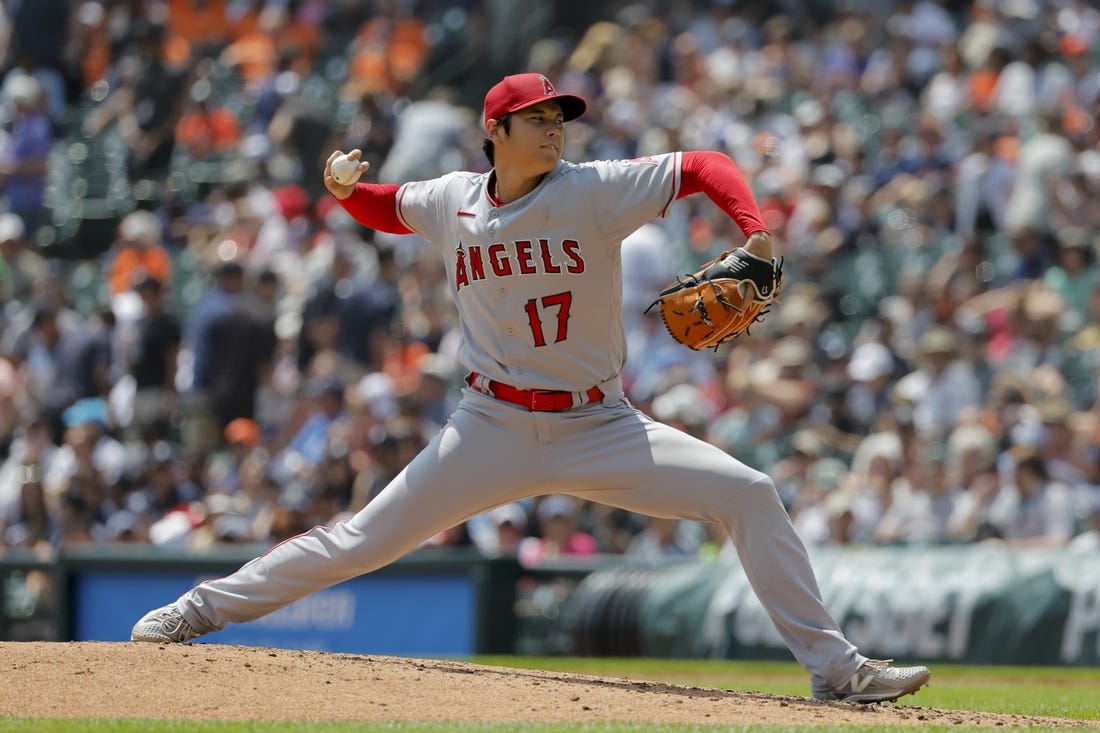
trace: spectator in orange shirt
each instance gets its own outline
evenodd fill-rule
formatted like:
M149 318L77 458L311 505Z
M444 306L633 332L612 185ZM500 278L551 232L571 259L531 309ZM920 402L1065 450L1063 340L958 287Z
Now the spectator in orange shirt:
M278 61L277 49L272 38L264 32L257 32L246 36L228 45L219 57L219 62L226 67L236 69L245 85L251 88L256 88L271 75Z
M226 4L224 0L169 0L167 23L170 37L177 37L183 39L196 50L196 56L204 55L211 50L218 47L224 42L227 25Z
M255 38L264 54L269 53L272 40L278 58L287 60L289 68L304 77L311 72L320 42L315 9L302 9L300 0L289 0L283 8L277 4L269 6L264 0L250 0L248 6L236 16L230 19L229 28L230 48L234 49L223 57L223 62L230 60L238 61L254 41L246 40ZM273 65L268 63L271 59L264 57L264 68L259 69L260 73L273 71L278 62Z
M351 47L350 74L349 84L360 93L373 93L388 91L398 95L404 93L416 78L427 59L430 48L423 25L414 17L398 17L396 12L392 18L376 17L364 23Z
M289 0L285 13L285 22L277 37L277 44L281 56L292 58L291 68L302 76L307 75L312 69L320 49L321 39L318 29L319 18L317 5L312 6L299 0Z
M227 108L210 103L210 84L203 79L192 85L188 107L181 116L176 126L175 135L177 145L193 158L200 159L233 150L240 140L240 127L238 117Z
M110 266L110 295L114 297L131 292L135 284L151 276L162 283L168 283L172 273L172 265L169 253L161 244L161 224L153 212L138 210L127 215L120 224L116 244L117 252Z

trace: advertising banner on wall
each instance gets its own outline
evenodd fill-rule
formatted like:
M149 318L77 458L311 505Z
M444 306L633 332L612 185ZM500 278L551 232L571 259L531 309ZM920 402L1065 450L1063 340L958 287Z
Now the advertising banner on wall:
M1014 551L999 545L917 548L912 547L820 550L811 555L827 608L841 625L847 637L867 656L915 660L997 664L1100 665L1100 555L1059 551ZM601 644L593 636L634 640L616 651L650 657L771 658L790 659L790 654L752 590L741 567L735 561L671 566L648 570L608 570L592 574L578 588L566 619L573 627L578 654ZM627 585L645 590L632 596L633 609L613 608L616 589ZM599 609L636 627L621 629Z

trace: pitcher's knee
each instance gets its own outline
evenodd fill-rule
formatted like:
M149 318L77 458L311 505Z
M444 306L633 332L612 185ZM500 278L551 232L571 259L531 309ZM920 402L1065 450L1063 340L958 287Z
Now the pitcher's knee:
M740 499L742 503L749 503L755 506L772 505L782 510L782 503L779 498L774 480L766 474L758 473L755 479L746 485L740 493Z
M708 502L719 515L726 515L732 512L742 516L750 516L761 508L771 505L783 506L779 500L774 481L766 474L755 470L750 473L742 473L735 478L725 476L711 484L706 493Z

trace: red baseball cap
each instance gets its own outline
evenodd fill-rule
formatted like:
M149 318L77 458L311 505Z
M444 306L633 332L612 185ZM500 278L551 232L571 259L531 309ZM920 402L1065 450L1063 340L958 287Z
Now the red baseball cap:
M565 121L576 119L586 111L587 105L584 99L578 96L567 94L559 94L552 83L545 75L538 73L524 73L507 76L489 90L485 97L483 121L486 127L489 119L499 120L504 115L544 101L551 100L558 102L561 107Z

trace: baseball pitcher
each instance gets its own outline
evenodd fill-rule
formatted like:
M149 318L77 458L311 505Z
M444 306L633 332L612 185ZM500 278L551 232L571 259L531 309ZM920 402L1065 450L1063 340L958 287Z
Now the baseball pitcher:
M434 440L366 507L346 522L315 528L276 547L225 578L205 582L139 620L131 633L134 641L184 642L234 623L252 621L306 595L391 563L440 531L502 504L545 493L563 493L653 516L722 522L730 533L748 579L786 644L811 677L814 698L878 703L918 691L931 677L927 667L897 667L861 656L825 608L808 558L769 478L719 449L640 413L625 399L620 377L626 354L621 309L620 242L684 196L702 192L736 222L747 241L657 296L672 336L694 348L709 348L739 334L764 313L782 284L779 264L752 193L732 159L717 152L677 152L626 161L563 162L565 124L586 112L584 99L559 92L543 74L527 73L505 77L484 96L484 149L493 169L487 173L459 172L399 185L357 183L368 164L359 161L357 175L332 177L336 151L325 166L325 186L356 220L381 232L420 234L443 258L461 323L460 359L467 374L461 402Z

